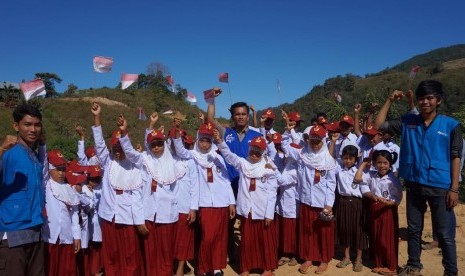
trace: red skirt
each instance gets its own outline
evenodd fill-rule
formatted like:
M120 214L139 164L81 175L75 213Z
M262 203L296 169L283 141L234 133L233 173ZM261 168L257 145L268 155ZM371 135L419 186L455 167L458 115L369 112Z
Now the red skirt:
M276 228L273 221L270 226L265 225L265 219L256 220L252 220L250 212L248 218L240 216L240 230L241 234L240 249L240 273L256 269L272 270L278 267L277 241L276 238Z
M100 242L96 242L90 241L89 244L88 268L90 273L90 275L94 275L102 271L103 266L102 259L102 253L101 249L102 247L102 243Z
M81 250L74 256L76 256L76 260L77 274L75 275L82 276L89 276L91 275L89 269L89 248L81 248Z
M187 218L189 214L179 213L179 219L176 225L175 253L175 259L181 261L192 260L194 257L194 224L188 224Z
M281 217L278 213L275 217L276 221L273 223L276 225L278 241L278 249L280 253L290 254L297 255L297 218L289 218Z
M166 275L170 276L173 275L174 246L176 230L176 223L163 224L145 220L146 227L149 231L149 235L143 239L145 268L146 270L146 275L158 275L162 276Z
M45 243L46 250L45 251L45 274L50 276L61 275L76 275L76 257L74 253L74 244L55 244Z
M398 252L399 230L397 206L387 206L383 204L372 201L369 205L370 237L370 245L372 254L374 258L375 267L386 267L392 270L396 270L398 266Z
M101 222L102 236L102 250L103 264L105 271L105 275L113 276L118 275L144 275L144 269L136 226L132 225L117 224L113 222L102 220Z
M334 221L327 222L318 218L319 213L324 209L314 207L301 203L300 207L299 226L299 254L300 258L307 261L311 261L327 263L334 257Z
M200 246L198 256L198 266L200 274L206 273L226 268L227 262L228 229L229 211L229 207L215 208L209 208L201 207L199 211L199 220L201 228L201 235Z

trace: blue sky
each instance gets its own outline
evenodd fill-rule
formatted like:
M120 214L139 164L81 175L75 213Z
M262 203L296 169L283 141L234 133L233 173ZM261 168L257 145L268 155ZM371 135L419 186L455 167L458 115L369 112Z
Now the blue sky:
M82 88L107 86L114 87L119 83L121 73L145 73L149 62L160 62L167 65L176 82L197 95L199 108L206 108L200 92L214 86L221 86L225 92L217 99L217 114L227 116L227 108L231 103L227 86L218 82L219 72L229 72L232 101L246 101L260 109L293 101L305 94L314 86L323 83L327 78L348 73L363 75L376 72L395 65L413 56L437 48L465 42L465 0L438 1L414 1L404 0L382 1L313 1L309 0L281 1L236 0L232 1L211 0L205 1L111 1L95 0L91 1L5 0L0 3L0 33L2 37L0 44L0 81L18 82L31 79L36 72L55 72L64 80L57 88L62 92L71 82ZM95 55L112 56L115 63L111 73L94 75L91 58ZM281 93L277 94L276 79L281 82Z

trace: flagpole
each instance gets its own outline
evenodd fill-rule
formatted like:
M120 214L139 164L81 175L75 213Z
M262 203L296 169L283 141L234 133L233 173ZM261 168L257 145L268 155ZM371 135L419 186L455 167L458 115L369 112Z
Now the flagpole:
M233 103L231 93L230 84L228 79L228 89L230 100L231 106Z

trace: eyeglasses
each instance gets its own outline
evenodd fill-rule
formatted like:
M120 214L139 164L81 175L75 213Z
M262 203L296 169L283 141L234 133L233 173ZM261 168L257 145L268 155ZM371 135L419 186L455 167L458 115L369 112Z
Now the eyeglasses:
M164 145L164 141L158 140L156 140L150 143L151 148L152 147L163 147Z
M262 153L261 151L254 150L250 150L249 153L249 155L255 155L255 156L259 157L263 154Z

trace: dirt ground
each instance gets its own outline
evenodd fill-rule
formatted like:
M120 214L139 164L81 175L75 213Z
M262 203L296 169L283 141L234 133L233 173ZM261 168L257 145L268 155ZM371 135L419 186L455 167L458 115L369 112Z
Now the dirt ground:
M465 204L460 204L455 209L457 220L456 237L459 275L465 275L465 231L464 227L465 217ZM421 258L424 268L422 271L422 275L432 276L443 275L443 269L441 261L442 257L440 253L440 249L436 248L431 250L423 251ZM378 275L371 272L372 265L366 253L363 262L364 267L362 272L352 272L352 265L345 268L337 268L336 264L341 258L341 253L336 251L337 256L329 263L329 269L322 275L356 275L360 276L367 275ZM401 238L399 242L399 265L402 266L407 262L408 255L407 254L406 229L407 225L405 207L405 193L404 199L399 207L399 223ZM280 267L274 272L276 276L284 276L303 275L297 271L299 266L291 266L285 265ZM425 225L423 233L423 239L426 243L432 241L431 215L429 209L425 215ZM229 266L224 271L224 275L230 276L237 275L239 271L235 270ZM316 275L313 271L317 268L314 266L308 275ZM249 275L261 275L252 273Z

